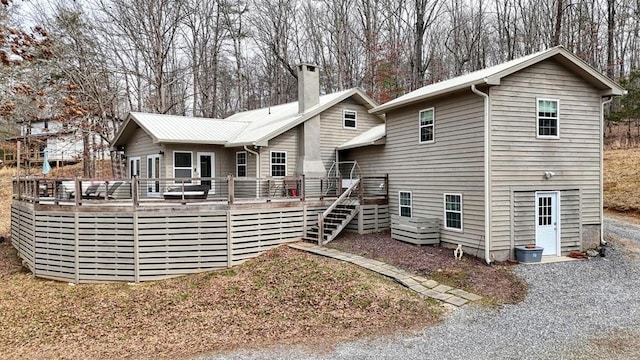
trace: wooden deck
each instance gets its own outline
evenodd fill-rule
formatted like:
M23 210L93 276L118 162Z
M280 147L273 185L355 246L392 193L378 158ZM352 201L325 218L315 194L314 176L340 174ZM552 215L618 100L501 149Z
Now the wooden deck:
M193 199L167 200L136 195L145 179L129 180L131 195L85 199L78 197L61 196L58 187L66 179L46 179L55 186L42 185L44 180L32 178L14 180L14 199L11 211L11 229L12 243L27 266L35 276L75 283L116 282L140 282L229 267L239 264L281 244L301 240L307 229L317 222L318 215L330 206L336 196L317 196L309 197L305 194L258 197L237 195L221 197L219 191L206 199ZM361 215L348 224L350 228L366 231L375 229L382 230L389 227L388 208L385 195L380 190L379 182L382 178L376 178L376 191L362 191ZM82 193L82 180L74 179L74 192ZM216 179L216 183L222 184L224 179Z

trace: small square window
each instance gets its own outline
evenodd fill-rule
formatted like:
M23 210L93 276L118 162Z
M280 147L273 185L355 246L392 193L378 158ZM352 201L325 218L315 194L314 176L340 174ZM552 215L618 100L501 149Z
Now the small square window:
M287 157L287 153L279 151L272 151L271 154L270 169L272 177L282 177L286 176L287 171L286 167Z
M462 194L444 194L445 229L461 230L463 229L462 208Z
M537 138L559 138L559 101L550 99L537 99Z
M434 142L434 125L435 119L434 108L430 108L419 112L419 143L429 143Z
M343 128L350 128L354 129L357 128L357 112L352 110L344 110L343 113Z
M399 215L405 217L411 217L412 215L412 193L407 191L400 191L399 194Z

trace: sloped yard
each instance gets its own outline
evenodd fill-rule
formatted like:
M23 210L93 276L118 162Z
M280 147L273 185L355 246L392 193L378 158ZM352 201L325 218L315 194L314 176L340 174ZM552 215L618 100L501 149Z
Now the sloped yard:
M270 345L296 344L320 347L351 339L421 328L439 321L442 311L439 304L422 298L383 278L351 265L310 255L285 247L274 250L261 257L232 269L182 277L166 281L136 285L116 284L72 286L64 283L36 279L21 269L12 248L5 243L0 245L0 334L0 347L3 359L32 358L90 358L99 359L134 357L171 358L231 350L256 348Z

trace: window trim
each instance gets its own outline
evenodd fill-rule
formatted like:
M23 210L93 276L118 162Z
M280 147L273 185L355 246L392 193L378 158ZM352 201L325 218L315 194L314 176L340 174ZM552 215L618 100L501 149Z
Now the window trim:
M536 139L560 139L560 99L548 98L536 98ZM540 135L540 103L542 101L552 101L556 102L557 106L556 119L556 135Z
M343 129L357 129L357 114L358 114L356 110L348 109L344 109L343 112ZM346 115L348 112L351 113L353 113L354 117L354 119L347 119L354 122L354 126L353 127L349 126L346 126L346 121L347 121Z
M463 232L464 228L463 207L463 193L443 193L443 229L459 232ZM447 212L456 213L460 213L460 228L451 227L447 226ZM460 211L451 210L447 210L447 196L459 196L460 200Z
M408 217L414 217L413 216L413 200L412 191L404 191L400 190L402 191L398 191L398 215L401 217L407 217L402 215L402 210L403 206L404 208L408 207L410 211L411 216ZM408 193L409 195L410 205L402 205L401 200L401 194L404 193Z
M187 169L187 167L176 167L176 163L175 159L176 153L189 153L191 158L191 163L189 167L190 172L191 176L187 177L190 179L194 177L194 170L193 159L194 161L193 151L178 150L174 150L172 153L172 174L174 179L174 184L177 184L181 183L176 180L179 179L176 175L176 170L179 169Z
M236 152L236 177L242 178L246 178L248 175L248 155L247 151L240 151ZM244 154L245 163L243 164L239 164L238 161L238 155L240 154ZM239 176L239 171L240 167L244 167L245 176Z
M288 155L286 151L272 150L270 152L269 160L269 164L270 176L273 177L281 178L287 176L288 172L287 161L288 163ZM284 165L284 175L280 176L274 176L273 173L273 165ZM276 153L283 153L284 155L284 164L279 164L281 163L274 164L273 161L273 154Z
M418 134L419 144L428 144L435 143L435 119L436 121L435 107L431 107L419 111L418 118ZM427 125L422 125L421 118L421 113L426 112L431 110L432 114L432 120L431 124ZM432 129L432 139L430 140L423 141L421 135L422 131L421 131L423 127L431 127Z

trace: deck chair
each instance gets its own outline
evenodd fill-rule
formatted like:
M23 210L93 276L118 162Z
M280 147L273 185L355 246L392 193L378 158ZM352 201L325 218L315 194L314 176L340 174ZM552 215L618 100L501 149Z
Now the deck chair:
M122 181L118 181L113 183L111 183L105 193L104 187L99 191L94 192L89 198L92 199L103 199L107 198L109 199L113 199L113 194L123 183Z
M101 184L97 183L95 184L90 184L84 192L83 192L81 197L84 199L89 199L93 198L98 191L99 188ZM71 198L73 198L75 194L71 193Z

